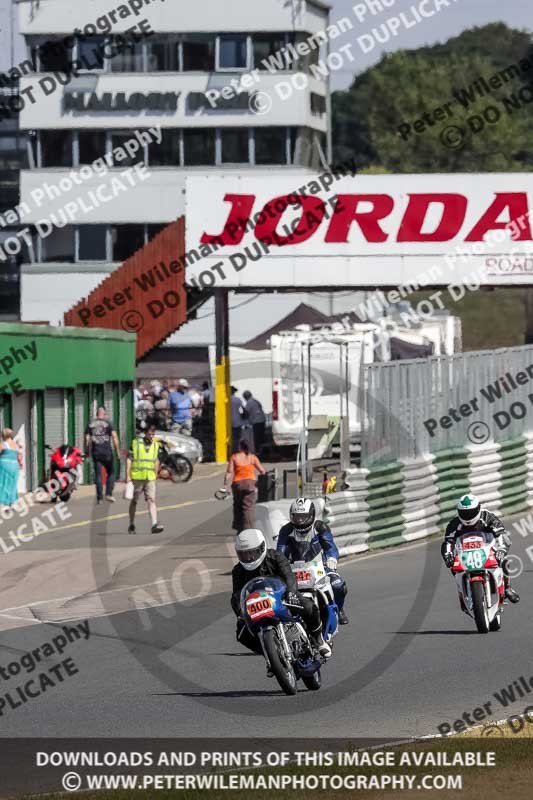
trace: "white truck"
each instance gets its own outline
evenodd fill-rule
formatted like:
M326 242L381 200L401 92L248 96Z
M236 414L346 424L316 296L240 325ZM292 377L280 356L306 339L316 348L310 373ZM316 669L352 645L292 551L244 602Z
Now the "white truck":
M372 324L354 325L349 332L341 327L331 326L310 330L296 330L275 334L271 338L272 390L272 433L275 444L279 446L294 445L298 443L302 429L306 427L308 418L319 415L339 417L348 415L351 438L356 439L361 430L361 420L359 394L361 367L363 363L372 363L376 358L376 340L377 326Z

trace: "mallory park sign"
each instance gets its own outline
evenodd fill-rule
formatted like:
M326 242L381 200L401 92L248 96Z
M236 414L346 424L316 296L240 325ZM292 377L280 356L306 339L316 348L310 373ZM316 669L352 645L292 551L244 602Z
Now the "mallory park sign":
M137 92L127 95L123 92L114 93L106 92L100 95L92 92L65 93L63 100L63 112L110 112L145 111L161 113L168 112L176 112L178 108L178 103L181 92L155 92L145 93Z
M208 270L217 276L216 284L225 287L301 288L324 287L445 286L449 284L484 285L533 285L533 175L527 173L396 175L341 175L333 171L321 174L295 173L288 175L195 176L187 178L186 201L187 249L189 253L187 279L208 285Z

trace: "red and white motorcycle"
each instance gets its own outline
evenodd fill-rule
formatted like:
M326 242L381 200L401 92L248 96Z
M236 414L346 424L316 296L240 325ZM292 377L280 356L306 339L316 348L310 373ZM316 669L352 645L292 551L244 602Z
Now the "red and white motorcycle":
M466 533L457 538L455 545L454 558L452 569L458 589L461 608L464 612L475 620L478 632L483 633L500 630L505 590L503 569L495 557L494 536L489 532L474 531Z

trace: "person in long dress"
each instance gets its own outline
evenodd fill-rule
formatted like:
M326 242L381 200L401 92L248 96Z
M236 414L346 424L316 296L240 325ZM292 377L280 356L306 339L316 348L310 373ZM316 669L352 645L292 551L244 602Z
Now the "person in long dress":
M11 506L18 500L18 490L17 486L20 470L20 466L18 456L19 452L19 448L13 437L13 430L8 428L4 428L1 435L0 452L0 506Z

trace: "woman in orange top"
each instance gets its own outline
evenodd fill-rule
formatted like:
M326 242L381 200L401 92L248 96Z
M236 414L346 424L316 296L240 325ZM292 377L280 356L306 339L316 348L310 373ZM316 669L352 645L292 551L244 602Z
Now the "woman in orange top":
M223 484L227 486L232 475L233 513L233 527L238 533L246 529L253 528L256 497L256 470L261 474L265 474L265 470L257 457L250 453L249 443L245 440L240 440L237 452L233 454L229 460Z

